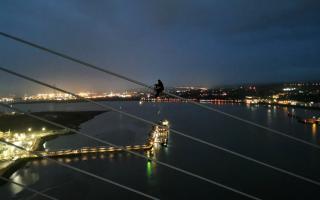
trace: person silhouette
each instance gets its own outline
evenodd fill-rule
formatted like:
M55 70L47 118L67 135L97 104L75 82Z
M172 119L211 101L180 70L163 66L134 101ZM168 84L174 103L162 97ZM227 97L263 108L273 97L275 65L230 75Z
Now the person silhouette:
M156 83L154 89L156 93L155 95L155 98L159 97L160 95L164 90L164 86L161 80L159 78L157 85Z

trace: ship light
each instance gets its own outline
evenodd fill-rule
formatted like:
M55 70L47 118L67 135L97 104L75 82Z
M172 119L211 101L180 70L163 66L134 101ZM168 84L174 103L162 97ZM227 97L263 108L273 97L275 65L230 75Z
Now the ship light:
M161 123L166 126L169 125L169 121L166 120Z

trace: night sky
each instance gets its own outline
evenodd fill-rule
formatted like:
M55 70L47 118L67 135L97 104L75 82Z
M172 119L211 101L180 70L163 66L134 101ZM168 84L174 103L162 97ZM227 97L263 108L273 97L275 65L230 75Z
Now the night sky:
M30 0L26 1L0 0L0 30L40 44L147 83L151 85L160 77L167 86L195 85L208 87L241 83L260 83L320 79L320 0L314 0L195 0L109 0L105 1L81 0L56 1ZM138 87L119 79L90 70L81 68L76 64L34 49L5 38L0 37L0 65L68 89L76 92L88 90L102 91ZM0 95L48 91L0 72Z

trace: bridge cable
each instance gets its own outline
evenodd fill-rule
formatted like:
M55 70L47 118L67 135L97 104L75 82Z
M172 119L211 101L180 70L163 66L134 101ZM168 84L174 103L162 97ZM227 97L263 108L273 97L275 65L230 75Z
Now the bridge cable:
M266 163L245 155L236 152L220 146L214 144L200 139L189 135L171 128L169 128L170 131L178 135L183 136L192 140L200 143L205 144L211 147L241 158L274 170L294 177L308 182L316 185L320 187L320 182L311 179L303 176L275 166ZM152 125L159 125L154 122L140 117L130 113L120 110L108 105L93 101L93 100L85 98L73 93L49 84L32 78L18 73L8 69L1 67L0 66L0 70L32 82L45 86L50 88L70 95L82 100L89 102L102 108L111 110L129 117L146 123ZM89 138L102 142L103 140L87 135ZM197 177L208 182L211 182L202 177ZM146 159L150 159L145 156L144 157ZM160 161L155 161L157 162L161 163ZM195 176L199 176L194 174ZM136 152L131 152L134 153Z
M40 117L31 113L17 108L11 105L6 104L0 102L0 106L2 106L15 111L18 112L23 113L28 116L39 120L55 126L61 128L63 128L71 132L73 132L83 136L99 142L113 147L118 148L126 152L141 158L143 158L147 160L169 168L182 173L193 177L207 182L217 186L233 192L254 200L260 200L260 198L251 195L223 184L212 180L201 176L194 173L166 163L146 156L130 150L124 148L120 146L98 138L90 135L68 127L55 122L53 122L42 117ZM6 142L1 140L0 140L2 142Z
M0 35L2 36L16 41L38 49L55 55L61 57L79 64L83 67L87 67L119 78L136 84L144 87L151 90L155 89L151 86L147 85L147 84L136 80L120 74L103 68L97 66L81 60L48 48L12 35L5 33L0 31ZM200 107L217 113L239 121L265 130L273 133L290 139L318 149L320 149L320 146L288 134L268 127L240 117L234 115L223 111L197 102L192 100L187 99L178 95L176 95L166 91L162 92L167 95L193 104Z
M1 179L4 181L9 182L13 184L17 185L29 191L39 195L48 199L55 200L60 200L56 198L46 194L40 191L27 186L27 185L20 183L17 182L2 176L0 176L0 180Z

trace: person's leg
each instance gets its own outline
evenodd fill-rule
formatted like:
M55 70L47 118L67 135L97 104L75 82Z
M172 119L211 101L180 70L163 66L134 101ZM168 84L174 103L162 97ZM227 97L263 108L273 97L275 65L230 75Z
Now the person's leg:
M155 98L159 97L160 93L160 91L158 90L156 90Z

